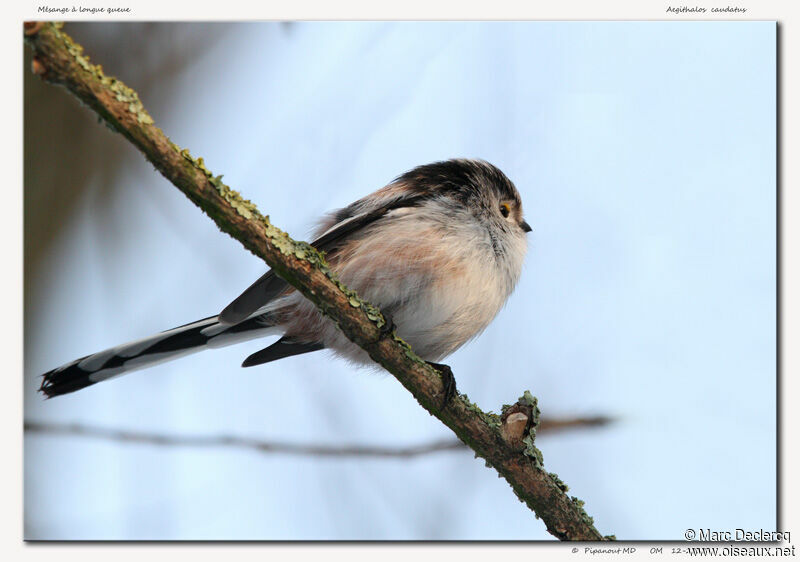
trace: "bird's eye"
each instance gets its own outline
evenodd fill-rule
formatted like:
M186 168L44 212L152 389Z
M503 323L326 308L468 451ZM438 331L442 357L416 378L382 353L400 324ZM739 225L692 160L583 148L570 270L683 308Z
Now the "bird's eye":
M510 206L506 203L501 203L500 206L500 213L501 213L503 217L507 218L509 216L510 212Z

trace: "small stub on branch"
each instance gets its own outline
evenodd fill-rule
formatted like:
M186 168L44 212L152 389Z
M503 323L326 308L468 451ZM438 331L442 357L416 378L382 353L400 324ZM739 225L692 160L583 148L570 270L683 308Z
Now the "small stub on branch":
M528 423L529 418L523 412L516 412L508 416L502 426L502 433L505 440L515 447L521 447L523 442L522 442Z
M511 446L522 450L523 454L531 458L537 467L541 467L543 463L541 452L535 447L534 442L536 435L536 430L539 424L540 411L537 400L527 389L515 404L503 406L501 415L502 429L504 436ZM521 423L524 418L525 422Z

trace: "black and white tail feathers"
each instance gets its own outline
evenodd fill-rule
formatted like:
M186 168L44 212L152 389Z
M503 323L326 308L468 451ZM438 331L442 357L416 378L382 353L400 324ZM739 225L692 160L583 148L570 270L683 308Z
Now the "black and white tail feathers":
M73 392L105 380L210 348L215 348L274 334L280 331L269 323L268 317L261 315L233 325L220 323L217 315L154 335L150 337L121 345L78 359L44 374L40 390L49 398ZM322 349L322 346L295 343L283 338L270 346L248 357L242 366L251 366L298 354Z

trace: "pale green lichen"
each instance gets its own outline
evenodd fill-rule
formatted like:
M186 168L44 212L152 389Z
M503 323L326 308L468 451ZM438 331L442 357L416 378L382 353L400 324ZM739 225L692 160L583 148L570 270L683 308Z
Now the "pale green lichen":
M205 176L209 182L217 191L220 196L240 215L248 220L255 218L265 223L265 227L269 225L269 219L261 214L253 203L249 200L243 198L237 191L233 190L222 181L223 175L219 175L215 176L206 166L202 157L194 158L188 149L181 149L173 142L169 141L172 148L179 152L182 157ZM290 252L289 243L281 249L282 253L286 254ZM281 237L276 235L276 239Z
M569 488L560 478L556 473L550 472L549 475L552 478L556 485L561 491L566 493L569 489Z
M543 468L543 456L540 450L536 448L534 443L536 435L536 430L540 421L540 410L538 407L538 399L531 394L529 390L525 390L522 397L519 398L518 403L529 407L532 415L530 428L522 441L525 446L522 454L531 458L537 468Z
M522 441L526 448L523 451L523 455L530 457L537 468L543 468L543 456L540 450L534 445L535 433L531 431L529 431Z
M520 401L531 407L532 415L531 427L531 431L535 432L539 425L541 412L538 406L538 399L531 394L529 390L525 390L522 397L521 396Z
M585 502L574 496L573 495L570 499L572 503L580 513L582 521L589 526L593 526L594 522L593 518L587 514L584 508Z
M362 303L362 307L366 313L368 318L377 325L378 328L383 328L387 323L384 317L378 308L374 306L369 303L364 301Z
M117 79L105 75L100 65L92 64L88 56L84 54L82 46L73 42L69 35L61 31L62 23L50 24L54 34L62 43L76 64L86 72L90 73L104 86L114 93L117 101L128 104L127 111L136 116L138 123L151 125L155 122L145 109L136 92Z
M462 401L467 409L475 414L486 424L493 429L498 430L501 428L502 424L500 417L496 414L492 412L485 412L475 404L470 401L468 395L464 394L460 395Z

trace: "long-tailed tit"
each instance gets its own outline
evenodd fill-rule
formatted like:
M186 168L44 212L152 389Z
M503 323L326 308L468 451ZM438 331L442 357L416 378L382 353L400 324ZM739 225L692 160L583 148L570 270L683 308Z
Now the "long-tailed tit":
M407 172L383 188L330 215L320 224L313 246L326 253L326 259L341 281L383 312L392 321L398 336L405 340L420 357L432 363L443 358L483 331L497 314L518 282L527 245L525 235L532 228L524 221L520 196L512 182L496 167L484 161L459 159L423 165ZM252 366L299 354L329 349L355 363L375 365L364 351L350 341L316 307L270 270L217 315L75 360L44 375L40 390L49 397L69 393L122 374L202 350L280 333L281 339L244 360L243 367Z

